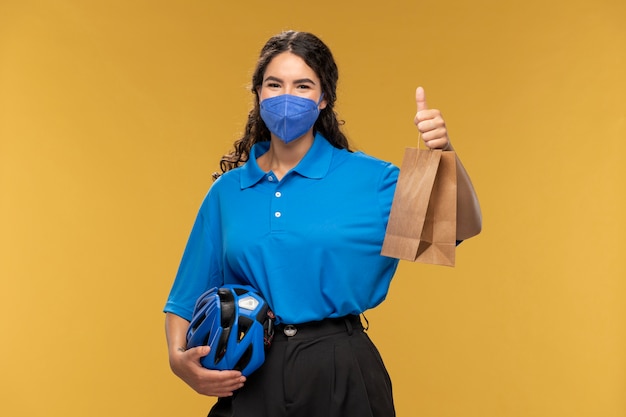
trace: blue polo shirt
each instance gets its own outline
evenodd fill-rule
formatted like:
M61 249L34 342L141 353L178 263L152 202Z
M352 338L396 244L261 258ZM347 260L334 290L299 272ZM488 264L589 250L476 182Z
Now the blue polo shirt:
M197 297L209 288L230 283L250 284L262 293L280 322L294 324L359 313L374 307L384 300L399 261L380 254L399 170L396 166L359 152L353 153L333 147L324 137L318 134L309 150L299 164L278 181L272 172L263 172L255 160L269 150L269 142L254 144L248 163L222 175L212 186L201 206L185 250L179 269L164 310L190 320Z

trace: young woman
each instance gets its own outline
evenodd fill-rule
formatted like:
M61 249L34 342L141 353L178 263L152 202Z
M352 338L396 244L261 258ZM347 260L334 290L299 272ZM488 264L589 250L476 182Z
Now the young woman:
M263 48L251 83L256 102L249 115L244 137L234 143L234 151L221 159L222 172L209 191L197 216L175 281L165 307L170 364L173 372L200 394L220 397L209 416L395 416L390 380L380 356L361 326L359 315L383 301L399 261L380 254L399 170L394 165L350 149L334 110L338 72L333 56L327 46L313 34L289 31L273 36ZM187 349L185 336L197 297L208 289L226 284L251 284L262 294L277 317L278 329L263 366L246 378L239 371L216 371L202 367L199 360L210 352L207 346ZM458 161L458 241L480 233L482 215L468 175ZM415 122L428 148L452 149L440 111L427 108L423 88L416 89L417 112Z

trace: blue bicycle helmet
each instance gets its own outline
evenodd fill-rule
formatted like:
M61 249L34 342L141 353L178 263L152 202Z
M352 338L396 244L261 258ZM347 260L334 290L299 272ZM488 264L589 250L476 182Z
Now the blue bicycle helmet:
M241 285L226 285L220 288L212 288L199 297L187 332L187 348L206 345L211 347L210 353L201 359L202 365L207 368L218 370L240 370L243 375L247 376L260 367L265 359L265 347L270 345L273 332L273 315L266 302L255 289L249 286Z

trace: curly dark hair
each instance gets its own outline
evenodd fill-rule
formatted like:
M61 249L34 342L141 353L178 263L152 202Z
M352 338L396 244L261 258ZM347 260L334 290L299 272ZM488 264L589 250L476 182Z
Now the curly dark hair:
M226 172L243 164L248 160L251 148L256 143L270 140L270 133L260 116L258 89L262 83L264 74L268 65L275 56L284 52L290 52L302 58L320 79L322 91L327 104L325 108L321 110L318 118L314 126L314 131L322 134L333 146L337 148L350 150L348 140L339 128L345 122L338 120L334 107L337 97L336 93L338 78L338 69L330 50L320 39L311 33L292 31L285 31L270 38L262 49L252 79L252 84L250 90L255 96L254 107L249 113L243 137L234 142L234 150L221 158L220 165L222 173ZM222 174L217 172L212 175L216 178Z

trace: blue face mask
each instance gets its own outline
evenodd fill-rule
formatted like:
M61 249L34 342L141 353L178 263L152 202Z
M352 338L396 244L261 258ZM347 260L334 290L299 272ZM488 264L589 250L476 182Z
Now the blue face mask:
M315 123L319 115L320 110L318 106L322 99L323 93L318 103L310 99L287 94L277 96L265 99L260 102L260 116L270 131L286 143L288 143L300 137L309 131Z

